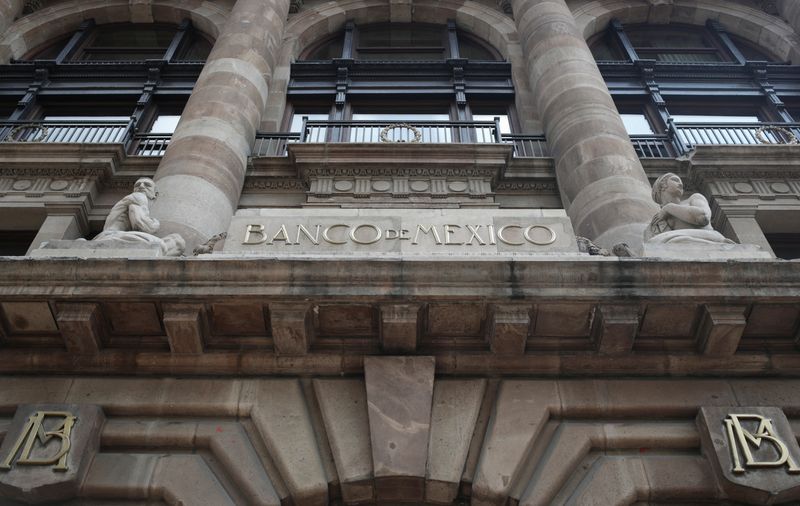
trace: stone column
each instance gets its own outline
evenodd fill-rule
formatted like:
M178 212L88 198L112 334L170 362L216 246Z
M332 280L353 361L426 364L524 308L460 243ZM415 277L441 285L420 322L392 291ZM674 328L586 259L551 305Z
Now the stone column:
M563 204L571 219L576 233L610 249L614 244L625 242L635 250L641 248L643 227L659 209L650 196L650 185L594 59L564 0L513 0L513 10L523 51L527 58L527 69L536 107L544 125L549 146L555 159L557 177Z
M177 232L186 239L188 251L214 234L226 231L239 200L243 185L248 157L268 96L268 84L281 43L290 0L238 0L211 52L155 176L160 196L153 207L153 214L161 221L160 236Z
M781 17L785 19L792 28L800 35L800 3L795 0L778 0L774 3L777 10Z
M14 21L22 12L24 5L24 0L0 0L0 33L3 33Z

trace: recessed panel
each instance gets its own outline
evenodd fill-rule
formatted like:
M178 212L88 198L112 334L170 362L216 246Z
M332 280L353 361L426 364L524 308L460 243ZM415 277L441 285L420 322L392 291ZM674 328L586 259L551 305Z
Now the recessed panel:
M800 306L789 304L757 304L753 308L749 316L743 337L762 337L785 338L793 338L797 324L797 320L800 313Z
M6 302L1 304L7 326L8 334L46 333L59 332L55 320L47 302Z
M370 336L377 335L377 317L375 309L371 306L347 305L320 305L317 309L317 331L319 336Z
M427 328L429 337L482 337L484 333L484 327L486 311L485 306L480 304L431 304L428 309Z
M213 335L240 336L265 336L269 334L264 308L262 304L226 303L222 304L211 304L211 327Z
M665 304L663 305L648 305L645 311L639 335L639 337L684 338L694 338L695 323L698 314L697 305Z
M164 334L161 324L161 320L155 304L151 303L111 303L105 304L105 314L111 330L112 334L141 335L160 335Z
M585 337L589 335L589 327L593 305L589 304L539 304L537 306L534 336L541 337Z

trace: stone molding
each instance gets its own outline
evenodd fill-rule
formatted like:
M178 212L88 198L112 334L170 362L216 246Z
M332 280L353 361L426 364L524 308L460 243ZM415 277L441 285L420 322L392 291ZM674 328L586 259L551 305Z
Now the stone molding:
M0 377L0 411L11 414L21 403L91 403L107 414L105 424L94 431L102 445L76 492L80 499L156 499L166 495L187 505L212 504L328 504L329 493L341 494L346 505L374 500L380 462L373 460L373 446L395 447L410 450L406 457L421 462L425 499L447 504L465 489L474 504L557 504L572 496L577 502L590 496L597 504L615 504L634 493L658 502L703 501L752 501L752 497L735 489L716 487L713 454L700 450L704 428L694 422L699 412L729 414L752 408L773 416L800 413L799 380L640 379L540 380L441 378L421 385L406 378L403 396L426 397L431 411L410 413L427 426L423 436L427 444L411 445L408 434L374 431L378 411L367 409L369 379L360 374L352 378L214 379L81 378L13 376ZM208 452L217 464L210 467L198 452ZM0 436L9 434L6 419L0 418ZM222 481L236 485L236 495L230 495Z
M240 374L337 373L357 371L362 358L393 351L423 350L437 356L439 372L468 374L490 370L511 374L625 374L629 375L692 374L789 375L800 369L798 346L800 263L779 261L727 262L651 262L595 256L573 260L528 261L524 260L424 261L334 260L215 259L211 256L200 260L64 260L3 259L0 264L0 319L2 325L0 373L93 371L108 374L168 374L179 360L184 374L206 374L209 367L219 373ZM175 306L175 300L190 300L192 307ZM628 280L624 289L618 279Z

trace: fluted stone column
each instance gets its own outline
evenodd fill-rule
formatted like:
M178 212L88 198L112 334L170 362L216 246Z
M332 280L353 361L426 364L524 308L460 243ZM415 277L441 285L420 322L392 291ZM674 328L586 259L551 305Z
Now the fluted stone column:
M187 251L215 234L226 231L242 191L248 157L268 96L268 84L279 49L289 8L289 0L238 0L211 52L155 176L159 194L152 211L161 222L160 235L178 232L187 240Z
M13 23L14 19L20 15L24 6L24 0L0 0L0 34L4 33L7 28Z
M659 209L651 198L647 178L593 57L564 0L513 0L513 10L522 46L527 58L527 69L536 107L544 125L549 146L555 159L557 178L563 203L578 235L586 237L607 248L624 241L636 250L641 246L643 227Z

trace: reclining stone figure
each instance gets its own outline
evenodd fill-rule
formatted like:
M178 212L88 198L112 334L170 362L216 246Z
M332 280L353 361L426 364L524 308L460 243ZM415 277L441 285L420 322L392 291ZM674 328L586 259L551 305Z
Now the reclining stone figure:
M151 178L141 178L136 181L133 192L116 203L110 212L105 222L103 231L94 238L91 242L112 242L120 243L123 248L125 243L132 244L140 243L151 244L158 244L163 256L180 256L185 250L185 240L178 234L170 234L162 238L155 235L160 227L159 221L150 216L149 201L156 199L157 195L155 183Z

